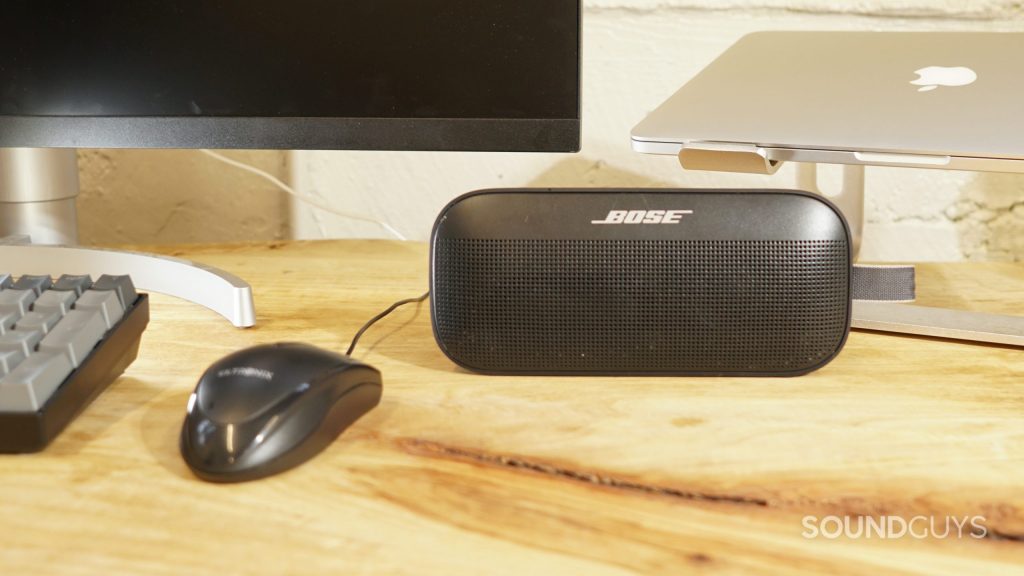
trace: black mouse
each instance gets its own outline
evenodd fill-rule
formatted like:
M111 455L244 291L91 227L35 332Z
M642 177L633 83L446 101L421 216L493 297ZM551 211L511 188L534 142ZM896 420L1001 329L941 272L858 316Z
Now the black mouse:
M327 447L340 433L379 403L382 389L380 371L345 356L305 344L279 343L251 347L231 354L211 365L202 376L189 400L180 439L180 449L185 462L198 477L213 482L237 482L265 477L297 466Z

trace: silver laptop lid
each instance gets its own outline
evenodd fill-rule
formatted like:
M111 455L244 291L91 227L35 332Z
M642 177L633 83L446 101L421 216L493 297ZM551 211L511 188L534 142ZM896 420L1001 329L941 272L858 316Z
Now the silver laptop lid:
M642 152L676 154L685 146L729 149L733 145L752 145L771 160L903 165L978 170L1024 171L1024 33L807 32L762 32L743 37L632 130L633 148Z

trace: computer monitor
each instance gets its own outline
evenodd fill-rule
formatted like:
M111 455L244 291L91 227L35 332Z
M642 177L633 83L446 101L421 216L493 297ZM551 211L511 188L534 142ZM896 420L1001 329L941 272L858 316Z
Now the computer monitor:
M500 151L573 152L580 147L580 0L374 0L369 3L339 0L181 0L166 2L119 0L11 0L4 3L4 30L0 37L0 236L36 230L35 241L68 241L78 187L73 148L215 148Z

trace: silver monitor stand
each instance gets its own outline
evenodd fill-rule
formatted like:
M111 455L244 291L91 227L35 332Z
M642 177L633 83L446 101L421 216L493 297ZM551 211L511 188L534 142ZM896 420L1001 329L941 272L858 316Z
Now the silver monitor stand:
M255 313L251 287L243 280L222 270L186 260L150 254L78 247L76 200L79 192L78 168L76 150L64 148L0 148L0 240L0 271L13 274L56 275L65 273L98 275L107 274L130 274L139 289L175 296L204 306L223 316L238 328L255 325Z

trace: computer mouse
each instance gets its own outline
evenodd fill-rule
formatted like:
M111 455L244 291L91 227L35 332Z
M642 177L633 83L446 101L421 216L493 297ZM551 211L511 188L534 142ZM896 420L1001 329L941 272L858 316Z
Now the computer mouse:
M200 479L217 482L240 482L265 477L294 467L306 461L329 445L349 426L379 403L382 387L380 371L346 356L301 343L277 343L251 347L233 353L216 362L205 371L189 399L180 438L180 449L185 462Z

